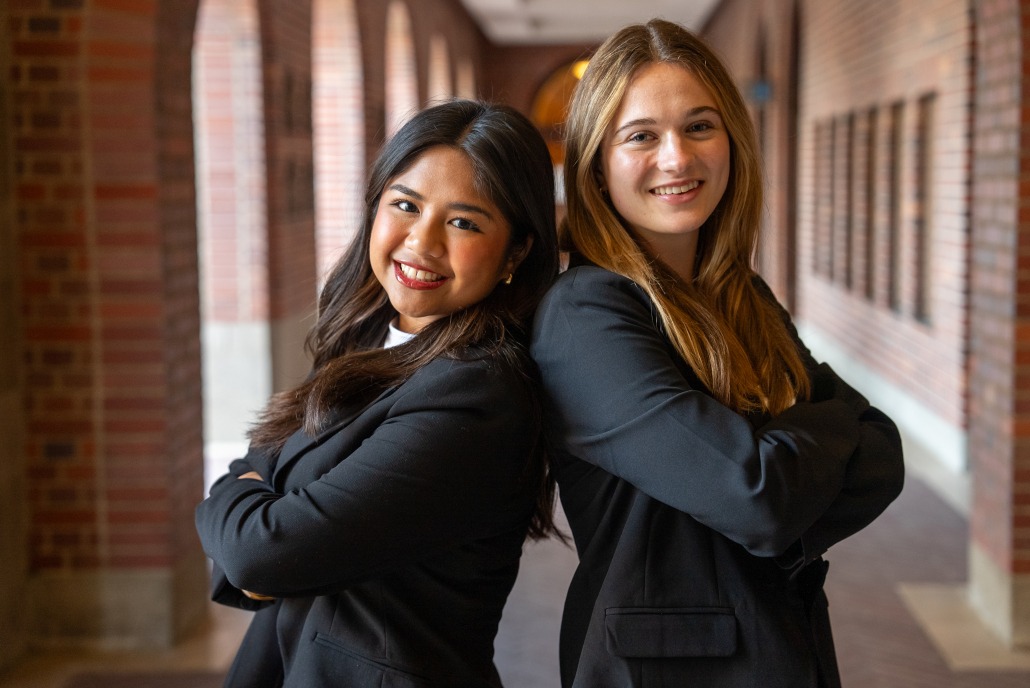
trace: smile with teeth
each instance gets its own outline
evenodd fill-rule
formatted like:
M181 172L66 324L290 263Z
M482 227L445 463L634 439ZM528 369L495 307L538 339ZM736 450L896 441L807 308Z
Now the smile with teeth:
M651 190L651 193L655 195L676 195L685 193L695 189L700 185L700 181L696 180L683 185L671 186L663 186L657 187Z
M402 274L408 279L420 282L435 282L443 280L445 276L435 273L418 269L403 263L398 262L397 264Z

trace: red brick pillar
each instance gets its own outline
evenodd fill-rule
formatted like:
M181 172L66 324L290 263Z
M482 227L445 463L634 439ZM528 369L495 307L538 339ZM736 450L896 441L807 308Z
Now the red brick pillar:
M272 348L272 388L277 391L296 385L306 377L310 363L303 350L304 339L313 321L317 291L318 274L316 265L312 96L312 0L258 0L262 44L265 138L266 142L269 308Z
M51 2L29 0L9 5L12 44L16 243L20 258L25 426L24 452L28 486L28 633L39 640L167 645L204 611L206 564L192 526L192 511L202 492L200 358L189 58L197 0L66 0Z
M373 162L386 138L386 67L385 50L387 30L387 2L370 2L358 0L354 6L357 17L363 75L363 92L365 160L366 168Z
M970 591L972 602L988 625L1011 645L1030 645L1030 181L1030 65L1025 54L1030 41L1030 0L982 0L976 3L977 36L971 265L971 305L969 454L973 480L970 557Z
M11 23L6 13L0 12L0 131L0 438L0 485L4 486L6 498L0 502L0 578L0 667L0 673L24 652L26 645L25 604L27 577L25 478L23 466L24 429L21 349L20 306L17 297L19 289L19 259L16 250L14 157L11 114L13 93L28 78L21 71L13 69L11 62Z
M313 67L315 184L318 272L321 281L334 265L358 232L363 208L365 177L365 133L361 44L356 13L353 0L313 0Z

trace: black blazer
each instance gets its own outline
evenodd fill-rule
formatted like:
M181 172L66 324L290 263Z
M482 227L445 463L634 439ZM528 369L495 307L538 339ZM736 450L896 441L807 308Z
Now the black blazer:
M196 524L205 550L225 576L216 575L216 599L246 608L260 607L225 685L311 688L321 686L500 686L493 660L493 642L504 603L513 585L539 482L529 462L540 434L531 392L521 372L494 360L473 361L437 360L357 413L339 417L317 438L295 433L277 458L253 450L235 463L196 510ZM242 596L241 589L274 596L279 602L258 604ZM267 482L235 478L256 469Z
M531 352L541 369L556 451L555 472L580 559L567 595L560 640L561 685L588 688L618 687L781 688L839 685L822 585L826 565L819 556L832 544L866 526L899 494L903 479L901 444L894 424L799 345L814 377L814 400L797 404L774 419L741 416L713 400L671 345L646 294L629 280L592 265L566 271L539 307Z

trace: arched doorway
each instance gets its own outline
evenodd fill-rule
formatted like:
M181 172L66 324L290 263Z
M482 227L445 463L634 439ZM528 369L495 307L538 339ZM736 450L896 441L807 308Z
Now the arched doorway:
M574 61L562 65L553 71L537 90L531 109L531 119L543 133L552 157L552 162L557 166L562 165L564 161L564 148L561 128L566 118L573 93L586 67L587 61Z
M537 91L533 101L530 115L531 119L541 132L547 144L555 170L556 198L560 217L564 211L564 187L562 181L562 170L565 157L562 130L574 91L587 66L587 61L580 60L564 64L553 71Z

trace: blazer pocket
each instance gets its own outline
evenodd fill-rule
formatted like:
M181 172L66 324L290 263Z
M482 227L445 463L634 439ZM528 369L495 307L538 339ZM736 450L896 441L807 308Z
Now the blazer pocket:
M334 637L321 633L315 633L314 644L328 650L331 657L324 654L319 660L323 665L317 668L317 674L328 682L311 681L318 685L329 685L337 683L346 686L377 686L377 688L427 688L433 684L428 679L397 668L384 661L365 656L350 649Z
M735 653L737 646L737 622L732 608L710 607L689 608L610 608L605 611L606 643L608 652L613 655L628 658L700 657L728 657Z

